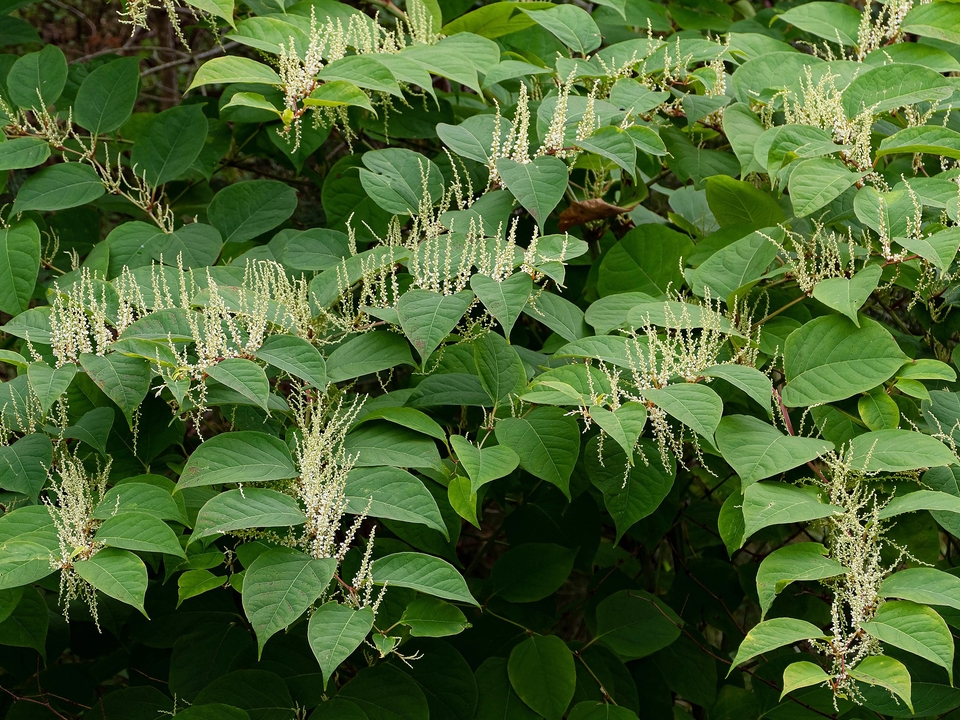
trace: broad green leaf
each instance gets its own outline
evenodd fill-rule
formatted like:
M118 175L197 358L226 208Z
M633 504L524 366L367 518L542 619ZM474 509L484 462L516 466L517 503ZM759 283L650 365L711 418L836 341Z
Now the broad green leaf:
M386 583L390 586L409 588L443 599L477 605L460 573L450 564L439 558L415 552L403 552L385 556L373 562L372 573L375 584L382 585Z
M374 620L374 612L369 608L354 609L330 600L315 610L310 618L308 630L308 641L327 682L339 666L343 662L357 649L372 628Z
M523 163L508 159L502 159L497 162L497 170L505 186L538 223L542 231L547 218L562 200L568 184L568 169L563 161L553 156L543 156L526 163Z
M95 170L88 165L77 163L62 163L46 167L28 178L19 189L12 210L14 214L30 210L43 211L51 211L67 209L90 203L103 195L105 191L100 177Z
M666 386L660 389L646 389L642 391L645 398L651 401L669 415L712 442L722 415L722 401L715 391L704 385L689 383L681 383Z
M44 139L25 137L6 140L0 144L0 171L34 168L42 164L50 157L50 146Z
M355 466L360 467L372 467L386 465L407 468L439 468L440 458L434 441L420 433L390 423L372 422L364 424L348 434L344 443L344 449L348 455L355 458Z
M809 321L787 338L784 351L784 365L787 383L782 392L783 403L788 407L798 407L837 401L871 389L890 378L906 359L890 332L874 320L862 318L859 328L847 318L836 315L827 315Z
M869 110L875 115L902 107L919 103L943 100L953 94L953 88L944 76L933 70L918 65L904 64L891 64L872 69L860 75L843 91L842 102L847 117L852 118L865 110Z
M791 173L788 185L795 214L799 217L810 215L827 205L862 178L863 173L852 172L837 160L822 158L814 158L800 161Z
M0 228L0 311L16 315L28 309L36 282L40 264L41 246L39 229L32 220L26 219Z
M123 482L108 490L94 512L93 517L105 521L119 511L140 511L150 514L153 519L166 520L188 524L181 509L168 490L162 487L144 482Z
M960 577L933 568L917 567L901 570L886 578L881 585L879 592L882 597L888 598L892 597L927 605L940 605L960 609Z
M463 291L454 295L444 295L428 290L415 289L408 291L401 296L397 306L401 327L424 363L456 326L474 300L474 294L469 291Z
M178 578L177 582L178 588L178 606L186 600L218 588L222 588L227 581L227 577L215 575L206 569L198 569L184 571Z
M956 159L960 159L960 132L936 125L938 126L919 126L905 129L895 133L883 139L876 153L877 158L892 154L914 154L918 153L939 155L945 157Z
M303 102L305 106L333 107L356 106L375 112L367 95L353 83L343 80L333 80L324 83L314 90Z
M850 460L851 466L869 471L899 472L958 463L957 458L942 442L930 436L911 430L888 429L866 433L852 440L852 456Z
M273 103L267 100L262 94L250 92L237 92L231 96L230 101L220 109L221 110L232 107L240 107L251 108L272 113L278 116L282 115L281 111L276 108Z
M921 238L909 237L896 239L905 249L920 256L931 263L944 272L948 271L960 247L960 231L956 228L949 228Z
M576 685L576 674L573 654L562 640L554 635L533 635L513 648L508 661L508 673L512 687L524 703L548 720L560 720L574 696Z
M638 521L652 514L660 505L673 487L676 474L676 466L673 460L665 468L658 449L652 441L642 438L638 444L648 462L628 463L628 455L618 446L605 445L601 454L599 441L595 438L588 443L585 450L584 461L590 480L603 494L604 506L614 522L617 542Z
M53 448L50 439L44 434L35 433L26 435L9 445L0 447L0 490L23 493L36 501L40 491L46 482L48 470L53 460Z
M381 419L429 436L442 442L446 442L447 436L442 427L425 413L411 407L402 407L384 406L363 413L355 425L359 425L365 422Z
M671 608L654 596L641 590L620 590L601 601L596 609L596 639L608 647L624 660L638 659L649 656L673 643L681 634L682 621Z
M365 153L361 159L365 167L360 170L359 177L364 189L374 202L389 213L397 215L406 215L419 212L422 205L432 206L443 194L443 177L438 167L423 155L406 149L390 148Z
M450 435L450 442L459 462L463 467L471 482L471 492L476 493L486 484L502 477L509 475L519 466L520 459L516 452L505 445L498 445L485 448L481 448L473 445L464 437L457 435Z
M830 680L830 676L819 666L809 661L799 661L789 665L784 669L783 678L783 688L781 694L781 700L790 693L803 688L819 685Z
M132 429L136 412L148 391L153 374L150 363L146 359L125 356L118 353L109 353L102 356L87 354L80 355L80 365L92 381L120 408Z
M337 695L337 699L347 699L364 712L364 717L374 720L427 720L431 717L429 704L420 685L407 674L390 665L382 664L374 667L364 668L348 683L340 689ZM340 718L345 716L339 714L332 717Z
M764 621L756 625L749 631L739 647L735 658L728 672L728 676L739 666L763 654L784 646L807 640L824 638L823 632L813 624L799 619L784 617Z
M408 342L401 336L395 333L383 331L376 331L355 336L336 348L326 359L327 379L331 382L339 382L390 369L400 365L414 365Z
M777 482L757 482L745 488L742 508L745 525L745 537L749 537L758 531L771 525L805 522L827 517L841 511L841 508L822 501L813 487L802 488Z
M496 121L494 117L488 114L481 114L471 116L458 125L451 125L444 123L439 123L436 128L439 138L455 153L462 157L486 163L492 159L491 150L497 132ZM506 139L505 129L501 127L500 134L501 142Z
M144 177L149 184L157 186L179 178L191 167L203 148L207 137L207 122L201 104L175 106L151 117L142 134L137 140L131 153L131 161L138 176Z
M738 474L743 488L760 480L780 474L814 459L834 448L832 443L812 438L797 437L785 435L767 422L746 415L733 415L722 418L716 430L716 444L724 458Z
M629 175L634 175L636 168L636 145L628 132L613 126L605 126L598 129L588 137L577 142L578 146L585 151L593 153L612 161ZM659 140L653 131L648 128L642 128L653 135Z
M500 323L505 335L509 338L513 327L527 303L533 288L532 278L526 272L518 272L500 281L478 273L471 277L470 286L486 310Z
M905 513L926 510L933 512L941 512L960 513L960 497L946 492L931 490L918 490L895 497L888 502L886 506L882 508L879 514L879 519L888 519Z
M508 447L518 455L521 468L535 476L554 484L569 498L569 481L579 454L580 434L578 422L558 408L546 407L536 407L524 416L515 418L508 417L498 420L495 427L496 436L501 445Z
M297 472L287 446L278 438L262 432L238 431L219 434L206 441L188 458L178 482L178 489L206 485L213 485L225 483L263 482L296 477Z
M557 294L548 292L542 292L533 304L528 304L524 310L525 314L536 319L569 342L575 341L589 335L589 330L586 324L583 311L573 303Z
M549 2L503 2L481 7L456 18L442 27L442 31L448 35L460 33L473 33L485 38L495 38L523 30L535 24L528 14L520 10L548 9L554 6Z
M106 519L95 534L96 541L101 542L110 547L120 548L134 551L155 552L185 557L176 535L165 522L147 512L125 509Z
M629 232L606 253L599 266L598 291L601 296L627 292L640 292L656 297L664 295L670 287L679 287L683 280L680 268L680 260L693 246L686 236L660 225L640 225Z
M960 44L960 8L948 3L947 4L923 5L915 6L908 12L901 25L902 32L910 33L920 36L948 42L954 44Z
M687 278L694 291L701 296L706 295L706 289L710 289L712 297L726 298L742 287L758 280L762 277L776 257L778 252L777 246L771 239L778 240L782 239L782 231L778 228L769 228L765 230L753 232L715 252L697 267L687 272Z
M348 473L344 490L347 502L346 511L355 514L367 513L372 517L425 525L446 536L447 532L436 501L422 481L405 470L391 467L371 467L367 468L355 468Z
M777 595L794 581L805 581L820 580L846 573L848 569L838 562L826 556L828 551L822 544L811 542L802 542L784 546L766 556L760 564L756 579L761 609L761 620L765 617Z
M250 240L278 226L289 218L297 208L297 194L292 186L274 180L252 180L230 184L215 195L208 208L209 221L220 233L225 243L238 243Z
M870 430L877 431L887 429L894 429L898 427L900 419L899 407L890 395L886 393L881 385L858 399L858 408L859 414L864 423Z
M595 405L589 408L590 417L602 430L619 444L627 455L632 466L634 448L646 422L647 413L646 407L639 403L630 401L625 403L614 411Z
M45 599L38 590L32 587L22 589L19 600L9 616L0 623L0 643L7 646L31 648L37 651L45 661L47 653L45 649L49 623L49 612Z
M473 342L474 358L482 386L495 404L505 401L525 385L526 376L523 364L516 350L500 335L491 331Z
M146 616L144 601L148 581L146 568L142 560L136 555L128 550L105 548L88 559L77 562L74 566L76 573L102 593L122 602L133 606Z
M275 71L266 65L250 59L237 56L226 56L206 61L198 70L187 90L206 85L239 83L281 86L282 81Z
M229 25L234 26L234 21L233 17L234 11L234 0L186 0L186 4L198 9L205 13L225 20Z
M23 54L14 62L5 79L6 88L10 98L16 105L25 110L33 109L42 110L57 102L61 95L66 83L68 72L67 62L63 51L54 44L47 44L40 51Z
M939 614L930 607L905 600L887 601L880 606L872 620L862 624L863 629L872 636L883 642L919 656L944 668L952 686L953 680L953 668L954 648L952 635L947 625Z
M882 272L882 266L875 264L864 267L850 278L829 278L821 281L813 288L813 297L826 305L848 317L858 328L860 324L858 311L878 286Z
M370 55L354 55L340 58L324 67L316 78L325 82L346 81L364 89L401 97L402 95L395 77L386 65Z
M79 88L73 107L74 122L94 134L108 133L117 129L131 116L138 93L139 87L139 59L134 57L117 59L97 68L85 77Z
M236 391L264 410L268 412L270 385L263 368L252 361L241 358L228 358L208 367L206 371L209 377Z
M817 36L832 43L839 43L846 46L854 46L858 44L858 32L861 20L861 14L856 8L832 2L809 2L794 7L783 13L777 15L777 19Z
M598 27L588 12L576 5L558 5L547 9L526 11L528 17L545 29L570 48L581 55L591 52L599 47L601 43L601 35Z
M306 517L294 498L274 490L258 488L244 488L218 493L208 500L199 511L193 532L190 537L190 542L209 536L214 536L248 528L281 527L300 526L306 521Z
M106 455L106 444L115 419L115 413L112 407L101 407L87 412L73 425L63 430L63 437L81 440L99 451L102 455Z
M896 659L885 656L871 656L864 659L848 672L851 677L861 682L882 687L899 696L905 703L912 714L914 710L911 697L912 685L910 673L906 667Z
M706 197L710 208L721 227L736 225L749 225L758 228L774 227L786 220L784 213L773 197L749 183L726 176L720 175L706 179Z
M707 368L700 373L705 377L721 379L736 387L753 399L772 417L771 401L772 397L772 383L769 377L754 368L735 364L722 364Z
M471 626L460 609L446 601L430 597L417 597L405 609L399 622L409 628L411 636L418 637L443 637L457 634Z
M332 558L316 559L299 552L282 548L267 551L257 557L244 573L242 599L244 611L257 636L258 644L258 654L262 655L263 647L269 638L292 624L312 605L331 581L336 570L336 560Z

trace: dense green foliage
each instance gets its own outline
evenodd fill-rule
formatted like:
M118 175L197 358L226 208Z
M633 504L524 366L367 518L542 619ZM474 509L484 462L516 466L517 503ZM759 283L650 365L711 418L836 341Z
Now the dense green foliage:
M404 720L947 717L959 707L953 635L960 626L960 461L960 387L956 384L960 173L960 4L899 0L882 3L605 0L592 3L336 0L126 0L114 25L135 34L123 48L84 51L46 39L56 12L30 0L0 0L0 380L0 710L7 718Z

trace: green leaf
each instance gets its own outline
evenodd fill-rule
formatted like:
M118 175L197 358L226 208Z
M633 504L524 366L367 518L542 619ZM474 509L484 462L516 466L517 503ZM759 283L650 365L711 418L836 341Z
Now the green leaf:
M890 378L905 363L906 358L889 331L875 321L863 317L859 328L847 318L836 315L827 315L809 321L787 337L784 352L784 366L787 383L781 395L786 407L799 407L838 401L869 390ZM823 352L823 348L831 348L828 353Z
M104 548L88 559L75 563L74 568L78 575L104 594L138 609L145 617L144 600L148 581L146 568L142 560L135 554L127 550Z
M73 107L73 116L76 123L93 134L109 133L117 129L131 116L138 93L140 77L138 57L116 59L97 68L85 77L79 88Z
M112 407L108 406L94 409L86 413L73 425L67 428L63 432L64 437L81 440L99 451L102 455L106 455L106 445L115 417L115 413Z
M374 620L374 612L369 608L354 609L331 600L317 608L310 618L308 629L308 641L324 675L325 681L329 680L340 664L346 660L363 641L372 628Z
M105 520L95 534L95 540L111 547L144 552L158 552L181 557L185 556L175 533L165 522L147 512L124 510Z
M761 620L765 617L777 595L793 582L820 580L843 574L850 571L837 561L827 557L827 550L822 544L811 542L803 542L784 546L767 555L760 564L756 579L761 609Z
M599 47L601 43L601 35L599 29L589 13L580 7L572 5L561 5L542 10L527 10L521 7L531 19L552 34L559 40L573 50L581 55L591 52Z
M462 157L486 163L493 159L490 153L497 132L496 121L494 117L488 114L480 114L469 117L458 125L451 125L444 123L439 123L436 128L438 135L442 142L454 152ZM504 141L507 135L502 127L500 133L500 140Z
M27 434L13 443L0 448L0 488L6 491L23 493L36 501L40 491L46 482L48 470L53 460L53 449L51 441L45 434Z
M344 490L347 502L346 511L358 515L366 512L372 517L425 525L446 536L447 531L435 499L421 480L404 470L391 467L372 467L368 468L355 468L348 473Z
M557 544L532 542L519 545L511 548L498 558L492 569L489 581L489 588L492 593L511 603L526 603L539 601L553 594L562 587L569 577L578 552L578 548L568 548Z
M437 422L421 411L411 407L402 407L384 406L363 413L355 425L359 425L365 422L381 419L429 436L442 442L446 442L447 436L443 429Z
M949 228L921 238L898 238L897 240L903 247L927 260L944 272L948 271L960 247L960 231L956 228Z
M10 98L16 105L25 110L41 110L57 102L65 86L68 73L67 61L62 50L54 44L47 44L39 51L24 54L15 61L6 78L6 88Z
M40 264L41 246L39 229L32 220L26 219L0 228L0 311L16 315L28 309L36 282Z
M67 209L90 203L103 195L105 191L99 175L88 165L77 163L62 163L43 168L24 182L17 194L12 210L13 214L31 210L42 211L51 211Z
M793 644L803 640L820 639L825 637L821 630L811 623L794 618L784 617L764 621L756 625L749 631L739 647L735 658L728 672L728 676L739 666L763 654L784 646Z
M206 441L188 458L177 485L178 489L225 483L262 482L295 478L297 472L287 446L278 438L262 432L240 431L219 434Z
M131 160L138 176L144 177L149 184L158 186L181 177L194 163L206 143L208 124L201 105L195 104L174 107L151 117L138 138L131 153Z
M799 217L810 215L833 201L863 177L863 173L851 172L838 160L823 158L814 158L800 161L791 173L788 185L795 214Z
M245 488L218 493L208 500L199 511L189 542L193 542L204 537L219 535L242 529L254 528L299 526L306 522L306 517L294 498L274 490L258 488Z
M555 485L570 499L569 482L579 453L580 433L577 421L559 408L547 407L536 407L523 417L499 419L495 426L495 433L499 443L512 449L519 457L520 466L529 473Z
M567 720L636 720L637 715L628 708L591 700L577 703L571 710Z
M742 508L745 525L745 537L750 537L759 530L773 525L806 522L827 517L842 510L838 507L821 501L813 487L802 488L777 482L757 482L745 488Z
M653 595L639 590L620 590L601 601L596 609L596 639L608 647L624 660L640 659L671 645L681 634L682 621L670 608Z
M623 449L632 465L634 448L646 422L647 413L644 405L631 401L625 403L613 411L607 409L597 405L592 405L589 409L590 418L608 435L616 441Z
M187 91L205 85L239 83L281 86L282 81L275 71L268 66L250 59L237 56L228 56L211 59L205 62L198 70Z
M250 92L237 92L231 96L230 101L223 106L221 110L232 107L239 107L252 108L258 110L263 110L274 114L279 117L283 114L276 107L261 94Z
M508 672L511 685L523 702L547 720L560 720L574 696L576 685L576 673L573 655L562 639L554 635L535 635L528 638L513 648L508 661Z
M104 520L111 518L117 511L140 511L150 514L154 519L175 521L185 525L189 524L182 511L168 490L162 487L144 482L122 482L107 491L93 513L94 518Z
M633 446L629 457L619 446L604 446L601 458L599 440L595 438L588 443L584 456L584 464L591 482L603 493L604 506L613 520L616 531L616 543L638 521L652 514L660 505L673 487L676 474L676 466L673 460L665 467L660 456L659 450L652 441L643 438L638 442L647 462L629 464L628 459L633 460Z
M599 128L588 137L578 141L577 145L582 149L608 159L612 161L630 175L634 175L636 168L636 145L628 132L613 126L604 126ZM659 138L650 128L641 128L653 134L659 142Z
M353 337L333 351L327 358L327 379L331 382L339 382L390 369L399 365L414 365L408 342L402 336L386 331L376 331Z
M227 358L206 369L207 375L211 378L236 391L267 412L270 393L270 385L263 368L252 361L241 358Z
M739 289L760 279L777 256L778 247L770 238L782 240L782 231L778 228L769 228L762 231L753 232L714 252L696 268L687 271L687 279L693 290L700 296L704 296L708 287L713 297L727 298Z
M45 659L46 655L45 647L49 623L49 611L46 603L39 591L32 587L23 588L20 598L12 612L7 618L0 623L0 643L7 646L33 648Z
M754 368L735 364L722 364L707 368L700 373L705 377L719 378L738 388L754 400L772 417L771 399L772 395L772 382L768 376Z
M775 198L751 184L727 176L719 175L706 179L706 198L711 211L721 227L737 225L749 225L756 229L776 226L787 219Z
M723 407L720 397L707 386L693 383L683 383L668 385L660 389L646 389L642 391L645 398L654 403L668 414L712 442L720 421Z
M568 172L566 164L561 160L553 156L542 156L525 164L508 159L502 159L497 162L497 170L505 186L538 223L542 232L546 219L562 200L568 184Z
M946 78L938 72L918 65L908 64L891 64L874 68L857 76L843 92L842 101L847 118L853 118L865 110L870 110L875 115L902 107L919 103L943 100L951 96L953 92L953 88Z
M680 260L693 246L686 236L660 225L640 225L629 232L606 253L599 266L598 289L601 296L627 292L640 292L656 297L666 294L669 287L679 287L683 280L680 268Z
M391 666L381 665L362 669L354 679L339 690L337 698L348 699L362 710L368 720L427 720L431 717L428 703L423 691L417 682L405 673Z
M822 280L813 288L813 297L824 304L848 317L856 326L860 327L858 311L876 289L879 283L882 272L882 266L875 264L866 266L849 279L841 277Z
M464 580L454 567L442 559L416 552L403 552L386 556L373 562L372 573L375 584L382 585L386 583L390 586L409 588L443 599L477 605Z
M43 164L50 156L50 146L46 141L40 138L23 137L6 140L0 144L0 171L32 168Z
M270 637L294 623L316 600L331 581L336 570L336 560L332 558L316 559L302 553L283 548L269 550L258 556L244 573L242 599L244 611L257 636L258 644L258 655L262 655L263 647Z
M272 180L252 180L230 184L215 195L208 208L208 220L220 233L225 243L238 243L250 240L280 225L292 215L297 207L297 194L293 187L283 182Z
M354 106L364 108L376 114L367 95L353 83L343 80L333 80L324 83L314 90L303 102L304 106L335 107Z
M458 634L471 626L459 608L443 600L430 597L417 597L406 607L399 622L409 628L412 637L442 637Z
M488 332L473 343L474 358L482 386L495 404L505 401L524 387L526 383L526 375L523 364L516 350L498 333Z
M527 306L524 310L524 314L534 318L571 343L590 334L586 325L583 311L573 303L556 294L548 292L542 292L536 300L535 304Z
M858 42L858 32L861 19L861 14L856 8L832 2L810 2L798 6L778 15L778 19L825 40L847 46L856 46Z
M341 81L349 82L359 87L376 92L384 93L398 97L402 96L396 79L391 71L381 62L377 58L366 55L355 55L341 58L325 66L316 78L324 82Z
M883 656L870 656L861 661L855 668L850 669L849 674L854 679L868 684L882 687L899 696L905 703L912 714L914 710L911 697L912 684L909 672L903 664L894 658Z
M456 326L474 300L474 294L469 291L463 291L453 295L443 295L429 290L416 289L408 291L401 296L397 306L397 310L403 332L420 355L421 361L425 362Z
M185 0L187 5L198 9L205 13L225 20L229 25L234 26L234 21L233 17L234 11L234 0Z
M917 126L899 131L883 139L876 154L877 158L892 154L913 154L917 153L932 154L955 159L960 159L960 132L939 126Z
M722 418L716 430L716 444L724 458L734 469L740 477L742 489L762 479L780 474L814 459L834 448L832 443L812 438L797 437L785 435L767 422L746 415L733 415Z
M919 656L946 669L951 686L953 682L953 668L954 648L952 635L947 625L939 614L929 607L905 600L887 601L880 606L872 620L861 625L864 630L872 636L883 642Z
M793 662L784 669L783 680L783 689L780 696L781 700L789 694L796 690L821 684L830 680L830 676L819 666L807 661Z
M437 165L419 153L399 148L387 149L367 152L362 157L364 168L360 169L359 177L363 188L374 202L388 212L397 215L406 215L419 212L422 204L431 206L442 197L444 184L442 175Z
M470 287L488 312L499 322L504 334L509 338L510 333L527 303L533 290L533 280L527 273L519 272L499 281L478 273L470 277Z
M434 441L416 432L392 424L377 422L365 423L365 424L349 433L344 443L344 449L349 456L357 457L354 464L358 467L366 467L386 465L410 468L439 468L440 460Z
M908 12L901 25L902 32L910 33L923 37L931 38L955 44L960 44L960 8L949 4L937 4L928 6L920 5L914 7Z
M899 407L893 399L884 391L883 386L879 386L863 396L858 401L858 409L861 419L868 428L875 431L886 429L895 429L899 425L900 417Z
M222 576L217 576L205 569L184 571L178 578L178 606L186 600L215 589L223 587L228 579Z
M918 567L901 570L886 578L881 585L879 592L881 597L888 598L892 597L927 605L940 605L960 609L960 578L949 573L932 568Z
M520 459L515 451L504 445L500 445L484 448L476 447L465 438L458 435L450 435L450 442L458 461L463 467L469 477L471 484L471 492L475 494L486 484L502 477L509 475L519 466Z
M852 466L871 472L879 471L896 472L954 464L958 462L953 453L939 440L915 431L891 429L866 433L854 438L851 446L852 456L850 460Z
M89 377L121 410L128 421L129 427L133 427L135 414L148 391L153 374L150 363L146 359L125 356L118 353L110 353L106 355L80 354L80 365Z
M886 519L910 512L922 510L928 510L934 512L943 512L960 513L960 497L946 492L931 490L919 490L892 498L879 513L879 519Z

